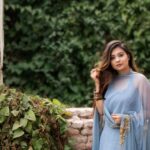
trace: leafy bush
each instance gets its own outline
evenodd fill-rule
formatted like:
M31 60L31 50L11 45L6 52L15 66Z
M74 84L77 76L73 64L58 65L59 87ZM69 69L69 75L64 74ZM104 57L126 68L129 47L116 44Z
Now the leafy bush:
M57 99L51 100L47 98L42 98L38 96L30 96L17 91L14 89L10 89L1 85L0 90L0 145L2 149L25 150L64 150L65 144L67 142L66 131L66 122L63 116L65 113L64 105L59 102Z
M78 105L91 105L90 94L93 88L89 73L94 64L98 59L104 44L111 39L121 39L128 43L130 48L132 49L136 57L136 60L140 67L144 70L146 75L150 76L150 55L149 51L150 47L150 33L149 26L150 28L149 0L134 0L130 1L124 0L110 0L90 1L84 0L80 1L74 0L70 1L56 0L48 0L42 1L36 0L10 0L5 0L5 47L4 70L4 79L6 84L23 90L23 91L38 94L42 96L47 96L53 98L57 98L66 103Z

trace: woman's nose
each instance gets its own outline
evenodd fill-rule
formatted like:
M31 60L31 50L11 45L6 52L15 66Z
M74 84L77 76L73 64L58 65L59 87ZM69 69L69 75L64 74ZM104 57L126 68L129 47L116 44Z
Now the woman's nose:
M118 57L117 56L115 60L116 62L120 61L120 58Z

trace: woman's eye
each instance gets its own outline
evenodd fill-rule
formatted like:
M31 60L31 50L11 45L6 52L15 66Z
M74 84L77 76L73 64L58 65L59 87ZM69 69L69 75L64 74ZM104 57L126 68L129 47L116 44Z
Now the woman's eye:
M121 53L116 56L111 56L111 60L113 60L118 57L123 57L124 55L125 54Z
M123 57L124 54L120 54L117 56L122 57Z
M111 57L111 61L112 60L116 57Z

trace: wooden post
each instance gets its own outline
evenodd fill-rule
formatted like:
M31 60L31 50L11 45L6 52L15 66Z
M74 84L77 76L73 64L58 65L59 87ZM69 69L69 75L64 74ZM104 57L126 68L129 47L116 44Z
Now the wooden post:
M3 83L3 70L2 72L3 64L3 57L4 43L4 38L3 23L3 12L4 8L2 7L4 7L3 3L4 5L3 0L0 0L0 85L4 84Z

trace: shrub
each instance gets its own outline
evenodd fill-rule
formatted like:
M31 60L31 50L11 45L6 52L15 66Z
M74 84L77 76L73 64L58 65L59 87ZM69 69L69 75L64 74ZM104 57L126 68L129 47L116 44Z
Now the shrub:
M55 99L51 100L47 98L42 98L38 96L34 96L28 95L1 85L0 90L0 145L2 149L25 150L64 150L65 144L67 142L66 131L66 122L63 116L65 113L64 105L59 102L59 101Z

